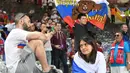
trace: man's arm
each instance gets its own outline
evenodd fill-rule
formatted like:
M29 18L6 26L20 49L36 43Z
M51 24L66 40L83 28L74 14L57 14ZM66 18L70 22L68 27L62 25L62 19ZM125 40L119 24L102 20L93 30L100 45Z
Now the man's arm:
M48 40L46 35L40 32L29 32L27 35L26 39L29 40L41 40L45 42Z
M127 62L130 62L130 52L128 53L127 54Z
M127 70L130 70L130 53L127 53Z

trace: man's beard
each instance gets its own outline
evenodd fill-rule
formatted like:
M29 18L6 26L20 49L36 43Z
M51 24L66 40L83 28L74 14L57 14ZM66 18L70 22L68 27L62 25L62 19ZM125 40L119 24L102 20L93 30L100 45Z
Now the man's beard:
M23 24L23 29L27 31L29 31L29 29L26 23Z

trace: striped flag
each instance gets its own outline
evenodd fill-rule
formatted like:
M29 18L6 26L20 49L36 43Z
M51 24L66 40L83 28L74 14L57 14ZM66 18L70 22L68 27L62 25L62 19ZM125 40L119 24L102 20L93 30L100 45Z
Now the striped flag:
M100 4L101 5L101 9L97 11L98 10L93 11L95 10L92 10L87 13L86 12L87 21L91 23L97 27L103 30L105 25L108 12L108 6L109 2L108 4L107 0L90 0L88 1L92 1L96 3L96 4ZM70 27L74 27L75 20L73 19L72 18L73 8L74 10L75 6L77 6L79 1L81 0L54 0L55 2L55 3L57 10L63 19Z

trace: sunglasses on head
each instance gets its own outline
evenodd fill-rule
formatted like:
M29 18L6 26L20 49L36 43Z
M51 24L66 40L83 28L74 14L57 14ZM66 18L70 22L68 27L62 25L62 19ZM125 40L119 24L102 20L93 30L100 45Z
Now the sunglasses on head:
M21 16L20 19L22 19L25 15L25 14Z

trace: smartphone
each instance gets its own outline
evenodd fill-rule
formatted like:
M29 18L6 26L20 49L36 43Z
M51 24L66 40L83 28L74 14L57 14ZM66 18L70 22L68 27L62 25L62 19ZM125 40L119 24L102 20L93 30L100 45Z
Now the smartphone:
M54 31L54 27L51 27L51 31Z

